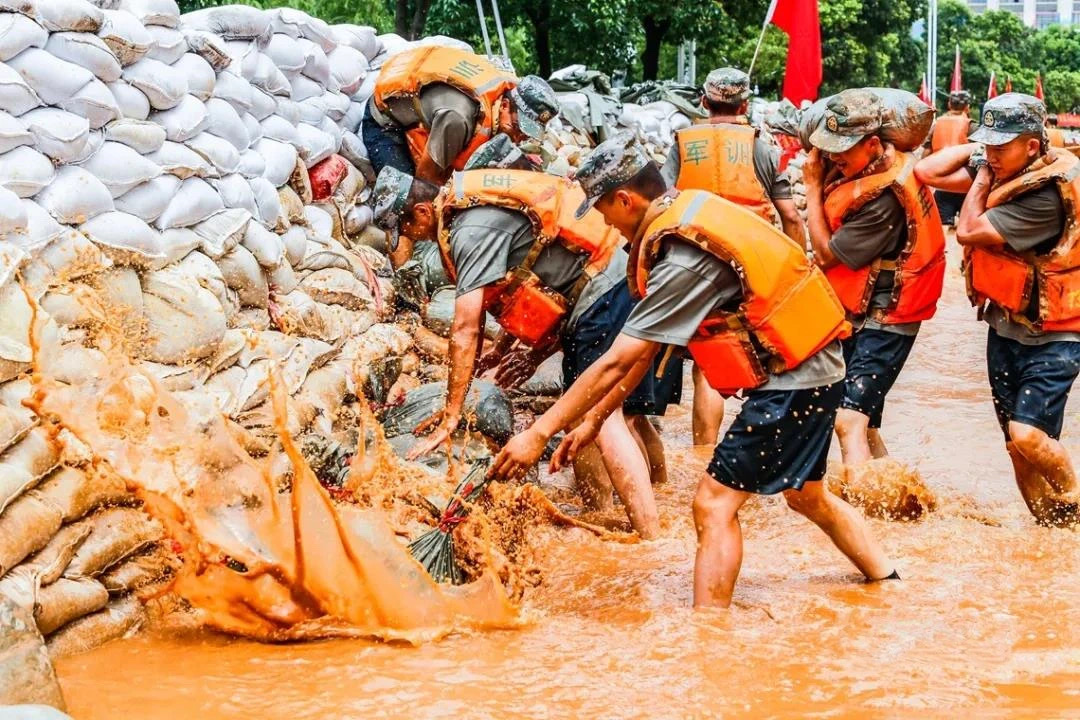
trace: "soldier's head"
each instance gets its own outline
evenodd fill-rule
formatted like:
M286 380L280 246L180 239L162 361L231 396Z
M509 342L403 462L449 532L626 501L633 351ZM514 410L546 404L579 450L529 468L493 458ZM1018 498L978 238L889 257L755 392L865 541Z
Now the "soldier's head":
M970 93L964 90L950 92L948 103L948 109L952 111L960 112L962 111L966 112L970 107L972 99Z
M701 101L702 107L712 116L726 116L743 115L747 113L749 99L751 95L749 76L744 72L735 68L725 67L711 71L706 78L703 88L704 92Z
M810 138L811 144L826 154L843 175L848 178L857 176L884 154L884 146L879 134L882 124L882 101L876 94L866 89L848 89L834 96L828 100L822 122Z
M585 192L586 198L577 211L577 218L583 217L590 207L595 207L605 218L608 223L617 229L630 241L635 237L639 226L652 202L667 191L667 185L658 167L641 146L634 135L628 132L619 134L595 147L583 161L573 176Z
M389 234L391 250L397 248L399 235L403 234L414 240L434 240L437 232L437 222L433 202L440 190L437 186L387 166L380 172L372 192L373 218L375 225Z
M543 137L546 124L558 114L560 108L557 96L549 84L538 76L530 75L521 79L516 86L505 95L509 102L502 103L497 131L508 134L513 141L520 142L527 138L539 139Z
M981 143L986 147L986 159L997 180L1007 180L1025 170L1032 162L1046 153L1049 147L1045 131L1046 111L1044 103L1033 96L1019 93L1005 93L989 100L984 104L979 126L970 136L971 141Z

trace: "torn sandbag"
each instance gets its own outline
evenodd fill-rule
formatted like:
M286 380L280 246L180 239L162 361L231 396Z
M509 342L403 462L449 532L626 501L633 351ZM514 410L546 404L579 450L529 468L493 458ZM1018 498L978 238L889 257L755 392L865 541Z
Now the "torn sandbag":
M496 443L505 443L513 435L513 410L509 399L504 392L492 383L484 380L473 380L465 402L463 416L468 422L468 427L479 432ZM388 438L411 433L423 422L441 410L445 405L446 383L440 382L425 385L407 393L402 405L389 409L382 422Z

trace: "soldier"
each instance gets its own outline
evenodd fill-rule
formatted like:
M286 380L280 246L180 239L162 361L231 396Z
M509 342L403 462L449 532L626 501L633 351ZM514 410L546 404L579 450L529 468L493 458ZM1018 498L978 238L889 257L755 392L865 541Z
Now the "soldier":
M1076 525L1080 490L1070 456L1059 441L1068 395L1080 369L1080 191L1080 160L1067 151L1049 148L1044 126L1047 111L1040 99L1024 94L1006 93L985 103L980 125L970 139L985 146L985 163L960 169L973 179L957 224L957 239L966 251L965 270L972 301L988 324L987 365L994 405L1021 494L1034 517L1044 525Z
M738 511L752 495L783 493L789 505L821 527L845 555L871 580L899 577L858 512L823 487L833 419L843 393L844 366L839 340L851 329L823 274L807 259L804 250L760 218L707 191L668 189L660 171L633 138L617 137L598 146L584 161L576 175L588 198L578 211L582 216L593 206L627 237L633 238L629 273L635 293L641 297L610 349L585 371L554 406L501 451L491 471L503 478L519 476L538 460L550 437L580 421L557 449L551 464L560 466L597 433L607 415L619 406L637 379L645 375L665 344L687 347L711 383L724 392L744 391L746 400L699 483L694 503L694 516L699 538L694 577L694 605L728 607L743 553Z
M749 123L747 116L750 95L749 76L740 70L728 67L714 70L706 77L701 104L710 117L676 133L676 139L663 168L664 178L675 188L708 190L757 214L773 224L781 224L785 233L804 248L805 242L803 224L795 205L787 176L779 171L780 151L765 141ZM692 426L695 445L715 445L724 412L724 399L710 387L695 364Z
M929 139L931 153L938 153L948 148L966 144L968 137L975 128L975 124L970 117L971 96L969 92L963 90L950 93L947 113L936 120ZM964 194L951 192L944 190L936 190L935 197L943 223L953 225L964 199Z
M530 170L478 169L457 173L443 189L385 167L373 192L376 223L395 234L399 229L418 239L437 239L446 270L458 287L450 344L448 394L438 427L412 451L411 458L426 454L447 441L459 424L463 403L480 355L484 312L490 312L509 335L537 351L532 364L562 345L564 382L567 386L610 345L630 310L631 300L626 281L626 256L620 235L595 211L578 220L573 213L585 197L578 186L565 179ZM596 439L603 463L636 531L644 538L656 537L660 527L651 482L650 467L664 468L661 444L650 424L646 429L623 415L664 414L666 401L653 374L648 376L610 417ZM594 489L582 488L586 499Z
M945 264L943 229L930 191L913 176L914 156L899 151L880 137L882 106L880 98L867 89L847 90L828 100L822 123L809 139L815 147L804 166L809 229L816 262L825 272L857 330L843 343L847 367L843 400L835 422L845 464L859 464L888 454L879 431L885 399L910 353L921 322L933 316L942 290ZM828 179L825 175L825 155L836 168Z
M376 175L387 165L441 186L455 169L461 170L472 152L498 132L506 132L517 142L526 137L541 139L546 123L559 112L558 99L546 81L533 75L520 79L500 69L485 57L453 48L424 45L396 54L382 66L362 124L362 136Z

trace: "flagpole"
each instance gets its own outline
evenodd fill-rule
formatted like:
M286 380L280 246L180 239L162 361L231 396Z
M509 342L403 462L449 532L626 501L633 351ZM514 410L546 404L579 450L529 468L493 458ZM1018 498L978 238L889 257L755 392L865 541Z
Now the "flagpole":
M778 0L771 0L765 16L756 46L752 61L747 72L748 77L752 76L753 70L756 64L760 51L762 45L765 32L774 12Z

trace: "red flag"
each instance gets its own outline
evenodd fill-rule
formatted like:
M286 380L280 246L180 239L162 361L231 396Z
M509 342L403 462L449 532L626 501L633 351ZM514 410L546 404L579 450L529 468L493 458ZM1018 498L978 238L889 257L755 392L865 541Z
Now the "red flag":
M987 99L992 99L998 95L995 72L993 70L990 77L989 84L987 95Z
M928 90L926 76L924 73L918 94L919 99L929 106L933 106Z
M955 52L954 67L951 80L950 89L950 93L958 92L963 90L961 59L958 43L955 47Z
M1007 79L1005 85L1004 92L1008 93L1012 92L1011 76L1007 75Z
M820 26L817 0L772 0L766 16L765 23L771 22L789 35L789 44L783 89L783 96L797 106L804 100L816 101L822 78L822 56Z
M1034 95L1037 98L1041 100L1045 100L1044 95L1043 82L1041 77L1041 73L1038 73L1035 84Z

